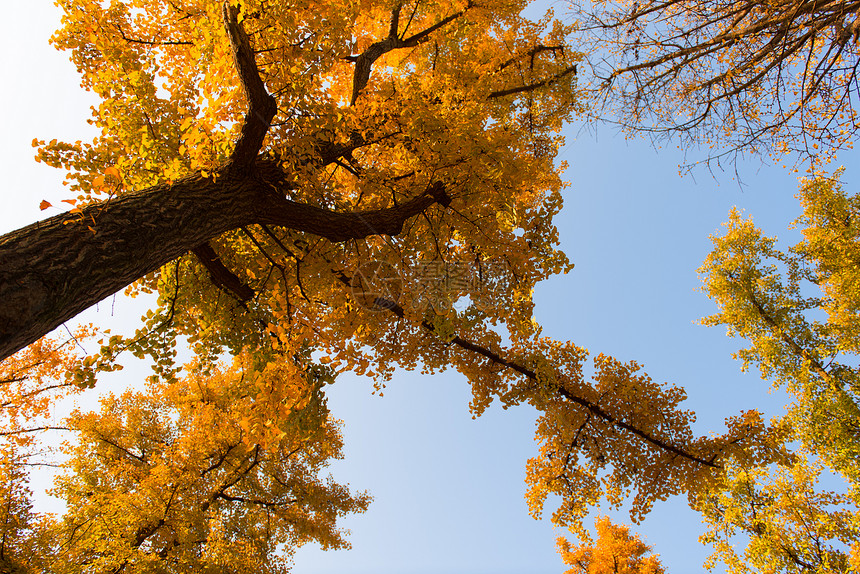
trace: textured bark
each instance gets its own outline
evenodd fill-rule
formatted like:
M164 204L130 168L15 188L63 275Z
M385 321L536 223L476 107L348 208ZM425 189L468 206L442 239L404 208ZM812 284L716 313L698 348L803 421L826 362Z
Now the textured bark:
M226 231L255 223L273 224L311 233L336 242L379 234L396 235L401 232L404 221L436 203L447 205L449 201L442 185L437 183L413 199L395 208L353 213L334 212L286 200L282 194L288 189L283 183L283 174L272 164L261 164L247 177L236 176L234 171L221 172L215 179L194 175L169 185L160 185L85 208L81 214L62 214L12 232L0 238L0 360L31 343L94 304Z
M194 176L169 185L158 186L86 208L79 214L62 214L12 232L0 238L0 357L5 357L39 338L85 309L211 238L231 228L248 211L241 193L225 193L230 183Z

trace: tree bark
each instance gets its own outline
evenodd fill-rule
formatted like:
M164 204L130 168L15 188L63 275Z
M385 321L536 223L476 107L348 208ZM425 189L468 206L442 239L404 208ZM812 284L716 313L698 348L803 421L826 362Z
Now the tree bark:
M82 311L180 256L227 231L255 223L279 225L325 237L334 242L380 234L397 235L402 229L404 221L436 203L448 206L449 200L441 183L434 184L411 200L394 208L352 213L335 212L287 200L283 194L290 189L284 182L284 174L275 164L263 162L258 164L247 176L229 168L209 178L194 174L169 185L159 185L84 208L80 213L66 213L33 224L0 237L0 360L30 344Z

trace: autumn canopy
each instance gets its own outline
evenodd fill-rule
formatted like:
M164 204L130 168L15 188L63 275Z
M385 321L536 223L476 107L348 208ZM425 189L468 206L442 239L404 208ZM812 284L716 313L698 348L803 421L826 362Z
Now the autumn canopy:
M532 315L535 285L570 268L552 219L562 206L561 128L587 105L577 78L583 55L569 42L575 27L548 14L536 22L523 17L524 1L311 2L208 0L60 0L65 16L52 42L70 54L86 87L101 98L91 120L102 132L93 142L34 141L40 161L69 172L72 210L0 237L0 380L4 387L2 495L10 504L0 551L0 568L24 569L33 555L35 571L76 572L86 565L100 572L284 571L294 548L312 540L327 548L346 545L335 519L366 508L370 498L317 475L342 448L338 426L327 412L323 387L345 371L371 376L383 387L398 367L432 372L453 366L469 380L475 416L496 400L506 407L529 403L539 411L537 452L527 465L529 510L538 517L553 494L553 521L579 532L591 507L629 501L633 519L641 518L656 501L684 492L698 505L731 480L728 471L785 460L786 427L767 424L755 410L730 418L723 436L694 437L683 389L654 383L638 364L588 352L572 343L542 338ZM21 465L41 431L61 423L46 418L52 403L97 384L99 373L118 369L124 353L150 358L155 372L144 393L128 392L104 401L100 412L79 413L61 425L78 437L67 448L68 462L54 492L70 505L63 517L33 514ZM127 288L128 294L156 293L159 301L133 335L114 335L87 326L77 335L100 341L99 353L81 358L67 340L41 337L103 298ZM194 360L176 364L178 340L187 343Z

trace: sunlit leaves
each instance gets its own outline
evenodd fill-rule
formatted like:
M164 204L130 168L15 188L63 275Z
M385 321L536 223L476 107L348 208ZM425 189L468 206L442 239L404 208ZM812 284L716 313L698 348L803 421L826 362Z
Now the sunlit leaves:
M637 534L631 533L628 527L614 524L605 515L594 520L598 539L592 543L588 542L575 546L562 536L557 539L558 551L564 563L570 567L565 574L663 574L664 570L657 555L651 554L651 548L642 542Z
M729 334L745 338L750 346L737 352L745 368L758 365L763 377L788 390L794 399L785 417L777 425L786 430L785 438L801 441L801 452L768 465L728 459L719 481L691 498L710 528L701 540L714 548L709 565L720 559L734 573L765 572L849 572L849 547L858 548L857 512L860 444L857 432L860 410L858 406L856 323L857 294L856 227L857 196L846 194L838 180L841 170L832 176L822 173L802 182L799 196L803 213L795 222L804 239L789 250L778 250L775 238L765 237L752 221L733 210L722 234L713 236L714 248L702 267L703 289L719 306L719 312L702 320L707 325L726 325ZM827 467L847 479L847 494L816 484ZM736 550L736 537L750 537L743 554Z
M344 486L318 476L331 459L340 457L341 442L337 423L330 419L317 382L298 376L294 385L303 388L301 395L290 392L283 397L280 410L259 405L260 381L246 378L241 360L230 371L206 373L192 369L183 380L172 383L153 383L144 391L103 398L101 412L75 412L67 423L78 439L67 446L69 458L53 492L69 505L65 515L45 519L40 527L56 544L51 553L51 572L75 572L84 567L102 570L187 572L217 568L235 571L284 572L294 549L310 541L334 548L348 546L335 522L342 514L365 510L370 499L364 494L352 495ZM267 391L284 387L286 374L268 373ZM249 421L266 420L267 429L249 428Z
M710 569L719 561L727 566L727 571L733 574L815 572L849 572L848 549L860 541L860 527L849 497L840 492L827 490L817 482L823 473L821 463L807 459L804 454L791 462L769 467L751 467L735 463L728 465L726 474L710 495L701 497L693 504L702 514L708 529L700 541L713 547L713 553L706 564ZM738 548L745 539L749 540L741 553Z
M789 390L796 399L788 417L797 427L797 437L855 484L860 474L857 464L860 447L857 437L857 426L860 415L856 366L856 332L853 319L846 319L857 305L857 268L853 256L855 250L853 213L855 197L846 195L836 179L822 174L802 184L800 197L805 213L796 221L805 239L789 251L777 250L775 239L766 237L747 219L732 211L724 233L713 237L715 248L699 271L703 274L703 289L719 306L720 312L703 320L706 325L726 325L730 334L746 338L751 345L737 353L745 366L757 365L764 377Z
M266 168L280 178L265 191L315 208L350 213L395 207L432 189L443 190L447 197L407 220L395 237L370 228L368 237L336 243L284 226L249 224L203 240L247 295L213 279L212 269L198 256L182 256L139 282L131 291L158 292L158 301L134 336L111 336L87 365L89 372L111 369L123 351L152 359L155 374L146 394L129 393L106 399L100 413L81 412L71 423L81 442L69 445L70 467L55 491L71 502L68 514L57 519L72 564L93 563L104 569L143 568L163 561L166 569L230 563L237 569L281 568L273 548L311 540L338 547L332 515L364 508L365 499L314 482L324 459L338 454L340 441L321 407L321 386L343 370L373 377L381 388L399 367L432 372L453 366L469 378L475 417L496 400L506 407L526 402L539 410L539 455L529 463L530 507L536 515L549 495L562 495L556 522L573 526L603 497L616 505L631 496L636 520L657 500L707 484L724 456L766 459L772 433L754 411L729 421L725 437L694 439L682 389L653 382L638 366L598 354L590 377L583 373L587 353L574 344L543 339L531 313L536 283L572 268L558 244L553 218L562 206L561 126L581 109L576 77L579 55L566 40L573 29L548 14L535 23L521 16L524 2L272 2L242 1L238 18L249 37L263 84L279 104L246 185L262 185L253 177ZM196 173L209 180L236 176L224 167L240 140L248 108L224 26L221 2L137 0L128 2L63 2L66 17L54 43L70 52L86 87L102 98L91 119L103 132L93 143L36 142L42 162L67 170L79 203L106 202ZM367 263L389 270L407 285L423 269L469 269L476 278L469 294L447 270L441 277L444 303L426 305L421 289L407 289L385 305L368 304L350 292L355 277ZM272 498L288 493L277 465L296 455L310 468L290 468L305 478L295 504ZM176 363L177 341L187 342L196 362L184 376ZM287 517L263 534L263 510L282 506ZM388 46L360 76L359 61L380 41ZM292 512L314 512L315 505L331 511L299 520Z
M586 382L579 369L586 355L581 350L576 360L566 362L569 372L557 374L546 390L532 390L529 401L545 413L539 418L536 439L540 445L539 455L529 460L527 468L527 501L533 515L540 516L550 495L557 495L561 501L551 517L554 524L566 526L581 534L584 527L582 522L591 508L604 503L617 507L628 501L631 519L638 523L657 501L682 493L693 494L707 488L719 474L724 460L734 457L757 464L778 458L784 432L766 425L757 411L749 411L726 420L727 432L719 437L695 438L690 427L695 415L679 407L686 396L683 389L656 384L634 363L623 364L613 358L600 355L594 359L594 375ZM563 392L553 392L556 384Z
M143 281L138 288L162 290L162 310L147 331L120 345L171 358L170 338L185 335L211 358L222 351L272 344L259 330L271 324L287 338L303 332L318 345L336 347L360 333L384 336L398 321L366 316L349 306L340 273L352 274L363 261L386 261L405 275L424 261L444 261L479 266L503 262L513 273L511 288L494 293L505 312L486 317L526 336L533 332L531 294L536 281L568 268L567 259L554 248L558 238L551 219L560 207L563 184L553 160L562 141L557 132L579 107L572 66L581 56L564 40L571 29L548 14L536 23L521 17L522 2L403 4L397 34L404 40L417 35L421 40L409 48L393 50L375 61L368 84L351 107L355 56L390 32L392 7L387 3L240 3L242 24L249 34L266 89L277 98L279 110L266 137L262 157L277 160L292 184L291 198L325 208L350 211L387 207L415 196L432 183L441 182L454 201L448 214L433 210L409 222L397 240L368 239L337 246L282 229L248 228L222 237L215 248L227 266L259 294L245 309L238 307L228 294L210 284L205 270L185 261ZM172 3L152 0L121 3L66 3L64 25L53 38L57 46L70 51L88 87L103 99L92 120L103 135L90 143L37 142L40 160L69 171L73 189L87 202L173 180L192 172L214 174L230 153L246 109L217 2ZM404 332L400 360L405 365L435 361L434 352ZM320 151L349 147L336 161L322 166ZM355 343L374 354L375 343L360 335ZM377 358L379 374L392 357L385 352Z

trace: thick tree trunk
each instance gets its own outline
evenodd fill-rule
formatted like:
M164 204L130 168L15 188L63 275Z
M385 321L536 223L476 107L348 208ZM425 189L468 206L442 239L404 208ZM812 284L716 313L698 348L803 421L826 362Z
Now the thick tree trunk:
M78 214L65 213L36 223L0 237L0 360L33 342L89 307L176 258L229 230L255 223L269 223L311 233L336 241L378 234L395 235L400 232L404 221L435 203L447 205L448 199L441 184L435 184L412 200L395 208L355 213L333 212L287 200L277 189L286 191L281 171L271 164L262 164L248 176L241 177L228 170L214 179L193 175L169 185L159 185L88 207Z
M79 214L63 214L32 224L0 238L0 357L5 357L29 344L89 307L200 244L230 229L248 223L252 208L241 182L208 179L195 175L170 185L161 185L86 208Z

